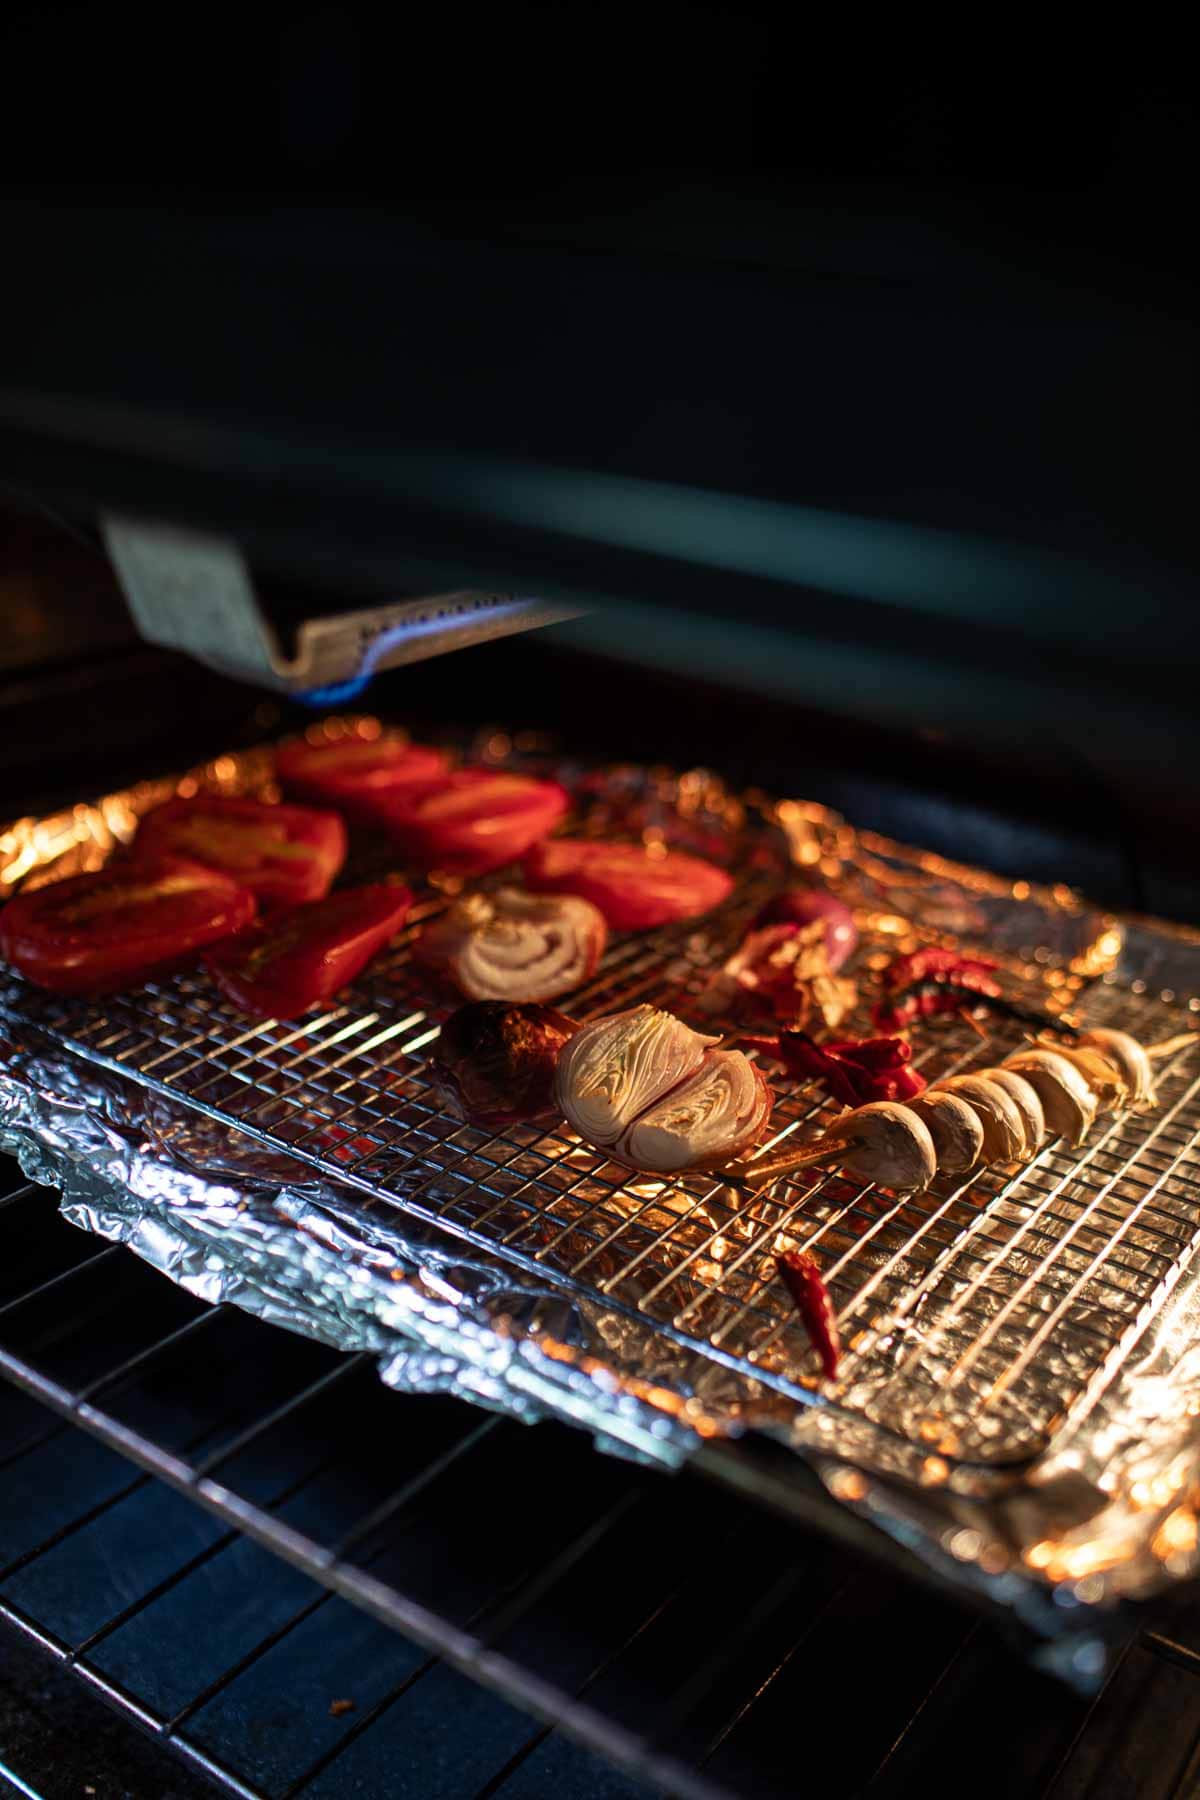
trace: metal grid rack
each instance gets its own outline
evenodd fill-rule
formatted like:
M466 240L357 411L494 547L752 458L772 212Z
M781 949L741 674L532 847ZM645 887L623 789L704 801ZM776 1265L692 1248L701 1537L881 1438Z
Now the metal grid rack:
M443 902L427 898L391 956L317 1018L251 1025L226 1006L203 976L186 975L93 1005L55 1000L12 982L6 1006L82 1054L358 1188L367 1206L402 1209L549 1282L646 1323L693 1355L687 1379L701 1397L729 1369L792 1401L812 1402L818 1384L814 1354L773 1274L773 1256L784 1247L812 1248L835 1297L847 1353L836 1390L820 1398L950 1459L985 1464L1018 1463L1039 1454L1063 1420L1098 1394L1168 1295L1200 1235L1200 1071L1183 1052L1161 1070L1159 1110L1100 1120L1079 1155L1054 1142L1019 1170L984 1169L905 1201L832 1172L791 1176L749 1201L707 1176L636 1180L563 1131L520 1126L497 1136L463 1125L439 1109L422 1058L450 1004L409 958L412 934ZM563 1004L583 1019L647 1000L689 1015L711 969L736 943L761 892L751 880L709 920L616 942L594 980ZM924 1034L917 1060L930 1078L998 1062L1022 1041L1017 1026L994 1025L986 1042L964 1024L943 1021ZM1194 1022L1165 1000L1101 982L1076 1007L1091 1023L1118 1024L1151 1043ZM769 1150L796 1131L817 1131L833 1112L815 1087L779 1080Z
M710 1800L722 1790L649 1741L649 1731L607 1716L587 1699L653 1612L645 1585L631 1589L624 1633L604 1617L604 1643L583 1636L572 1660L533 1656L596 1580L596 1558L617 1554L635 1585L653 1576L633 1552L627 1520L636 1513L645 1537L651 1479L594 1459L585 1443L559 1432L557 1477L578 1496L556 1519L526 1507L524 1483L504 1486L520 1429L456 1403L417 1401L401 1438L367 1356L344 1356L262 1326L229 1307L207 1308L114 1247L97 1249L46 1211L45 1197L24 1185L0 1200L0 1240L11 1248L0 1282L0 1369L9 1380L117 1452L104 1463L82 1453L47 1416L26 1418L0 1458L0 1495L20 1470L50 1491L0 1514L0 1611L134 1718L243 1797L324 1791L319 1777L441 1660L676 1792ZM276 1777L260 1787L215 1753L228 1695L234 1714L258 1664L295 1639L307 1640L309 1667L291 1666L306 1692L278 1697L285 1713L349 1692L355 1712L272 1751ZM157 1563L141 1592L129 1580L141 1539L128 1523L154 1477L216 1517L225 1528L186 1525L177 1500L157 1502ZM360 1628L352 1667L339 1663L324 1631L345 1599L391 1629ZM204 1651L176 1640L177 1600L200 1589L214 1643ZM265 1544L306 1576L275 1593L244 1544ZM513 1765L539 1750L548 1733L526 1719L511 1747ZM145 1632L162 1669L148 1693L137 1634ZM658 1606L671 1602L679 1572L663 1570ZM132 1690L125 1674L137 1665L143 1692ZM480 1487L490 1495L486 1516L477 1516ZM40 1618L48 1594L56 1623Z
M426 1751L443 1791L524 1800L549 1792L586 1792L586 1763L549 1721L637 1771L621 1800L635 1800L645 1779L677 1796L785 1795L811 1780L828 1793L868 1792L877 1800L962 1779L960 1755L992 1731L979 1791L1082 1800L1117 1753L1129 1759L1129 1793L1161 1800L1191 1792L1199 1767L1200 1628L1184 1598L1129 1646L1101 1696L1090 1704L1011 1659L989 1629L948 1602L854 1558L689 1476L671 1478L598 1458L566 1428L525 1429L450 1401L386 1394L361 1358L342 1356L225 1308L209 1309L119 1249L99 1248L56 1217L50 1196L24 1186L0 1194L0 1366L9 1380L53 1409L0 1390L0 1614L149 1732L244 1800L378 1791ZM855 1732L796 1732L796 1719L844 1705L855 1694ZM993 1734L998 1705L1022 1722L1020 1731ZM545 1726L514 1713L497 1692L541 1713ZM895 1658L896 1618L904 1618L905 1656ZM1132 1706L1146 1736L1126 1741ZM663 1510L671 1515L671 1553L663 1553Z

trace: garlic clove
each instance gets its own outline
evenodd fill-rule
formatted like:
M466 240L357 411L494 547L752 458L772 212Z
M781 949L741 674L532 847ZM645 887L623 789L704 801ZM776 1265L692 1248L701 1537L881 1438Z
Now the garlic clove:
M989 1071L950 1077L935 1084L935 1091L951 1091L966 1101L977 1114L984 1134L983 1161L1005 1164L1019 1159L1025 1154L1026 1134L1021 1114L1012 1098L1002 1086L988 1079Z
M933 1139L926 1123L909 1107L895 1101L872 1102L840 1117L826 1136L840 1141L844 1147L837 1159L844 1170L858 1180L872 1182L901 1194L925 1188L938 1171Z
M987 1070L987 1079L1003 1088L1013 1101L1021 1118L1025 1141L1022 1157L1028 1159L1035 1155L1048 1138L1044 1110L1036 1089L1029 1081L1012 1070L1001 1067Z
M933 1088L905 1104L925 1122L933 1142L939 1172L946 1174L965 1174L977 1164L983 1151L984 1131L979 1116L963 1097L945 1090Z
M1056 1051L1036 1048L1020 1052L1006 1059L1004 1066L1020 1075L1034 1087L1042 1104L1048 1132L1054 1136L1063 1136L1073 1149L1083 1143L1096 1117L1097 1100L1089 1084L1072 1062Z
M1104 1028L1093 1028L1080 1036L1077 1044L1094 1050L1113 1067L1125 1083L1129 1094L1129 1102L1135 1110L1146 1110L1157 1104L1151 1061L1145 1049L1136 1038L1122 1031Z

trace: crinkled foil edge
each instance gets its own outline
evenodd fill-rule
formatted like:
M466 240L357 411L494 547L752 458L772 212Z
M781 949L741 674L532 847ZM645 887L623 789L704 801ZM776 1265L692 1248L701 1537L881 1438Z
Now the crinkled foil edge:
M696 1440L694 1433L632 1387L622 1390L553 1336L556 1323L567 1334L578 1329L555 1294L513 1293L511 1273L389 1229L366 1233L352 1197L323 1182L216 1181L164 1156L131 1125L120 1083L88 1065L18 1055L0 1070L0 1147L15 1156L29 1180L58 1190L60 1211L70 1223L128 1248L188 1292L211 1304L229 1304L341 1350L372 1354L385 1384L398 1391L453 1394L527 1423L551 1416L589 1428L601 1448L649 1463L678 1467ZM515 1332L511 1325L517 1299L543 1310L547 1336Z
M183 1158L165 1156L156 1125L140 1118L139 1094L114 1075L61 1053L22 1053L9 1044L8 1064L0 1064L0 1143L33 1182L59 1191L59 1210L70 1223L123 1246L202 1301L233 1306L347 1352L368 1352L392 1391L449 1394L528 1425L548 1417L588 1430L601 1451L665 1469L679 1468L712 1436L739 1435L727 1418L708 1414L675 1386L621 1370L621 1323L584 1303L521 1283L502 1265L462 1257L414 1220L407 1232L364 1218L358 1195L312 1179L298 1162L296 1180L212 1179ZM1032 1632L1036 1659L1080 1688L1092 1688L1105 1668L1105 1630L1094 1606L1064 1606L1059 1593L1007 1556L1001 1569L990 1565L988 1545L1022 1536L1019 1513L1007 1518L1005 1501L977 1501L889 1476L869 1428L813 1410L788 1427L766 1419L762 1426L815 1468L833 1504L849 1507L958 1588L1010 1613ZM255 1146L223 1128L222 1170L254 1162ZM1030 1505L1023 1488L1008 1505Z

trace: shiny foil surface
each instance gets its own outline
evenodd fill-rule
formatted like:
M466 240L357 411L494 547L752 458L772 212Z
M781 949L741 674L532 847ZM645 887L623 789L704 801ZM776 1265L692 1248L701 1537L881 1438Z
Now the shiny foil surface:
M62 1002L0 975L0 1140L33 1179L58 1188L69 1220L128 1247L195 1294L377 1358L383 1381L405 1392L447 1391L527 1421L550 1416L584 1426L605 1450L676 1467L708 1440L765 1433L811 1463L832 1498L903 1543L942 1575L1018 1613L1048 1645L1053 1666L1083 1686L1103 1671L1102 1627L1122 1603L1197 1573L1200 1502L1200 1297L1194 1252L1200 1240L1200 1060L1187 1037L1200 1022L1200 939L1182 930L1098 913L1066 889L1034 889L868 836L819 806L730 793L707 771L581 768L537 741L495 730L470 747L474 758L553 774L574 791L585 831L681 845L729 864L748 898L741 911L613 947L580 1013L612 1011L631 981L707 1030L700 1000L758 899L800 871L832 887L853 907L863 940L851 969L867 1008L875 969L920 943L985 946L1041 1009L1183 1045L1160 1064L1158 1111L1107 1122L1078 1154L1050 1145L1027 1172L994 1171L905 1200L825 1174L751 1197L694 1177L670 1184L609 1173L569 1134L522 1127L497 1144L430 1113L421 1056L454 997L420 988L406 949L364 978L325 1036L283 1038L306 1109L292 1135L222 1077L160 1074L227 1051L237 1032L193 974L111 1003ZM172 791L273 792L269 748L0 831L0 892L102 864L130 839L141 811ZM771 1280L771 1258L790 1247L815 1249L842 1315L846 1365L828 1385ZM326 1093L359 1093L351 1051L357 1020L374 1025L393 1136L358 1162L350 1127L332 1127ZM990 1044L949 1019L913 1033L929 1074L1000 1061L1021 1039L989 1024ZM814 1133L837 1113L819 1089L777 1079L777 1127ZM195 1018L198 1055L172 1066L151 1038ZM414 910L430 918L458 884L433 878ZM314 734L372 733L374 720L327 720ZM640 1232L667 1268L655 1279Z

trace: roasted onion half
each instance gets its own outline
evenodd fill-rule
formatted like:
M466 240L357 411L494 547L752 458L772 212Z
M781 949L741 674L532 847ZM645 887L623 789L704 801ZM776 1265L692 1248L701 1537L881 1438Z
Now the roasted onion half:
M555 1076L560 1051L578 1029L575 1022L546 1005L481 1001L462 1006L445 1021L429 1063L434 1087L450 1110L467 1122L498 1130L514 1123L556 1117Z
M417 944L417 956L449 977L468 998L525 1001L547 1000L571 991L592 975L607 943L607 925L599 909L583 898L567 895L535 895L507 886L492 894L475 893L462 898L423 933Z
M695 1073L634 1119L612 1149L615 1158L640 1171L671 1174L685 1169L722 1166L757 1143L772 1111L773 1095L761 1071L740 1051L709 1051Z
M558 1106L570 1125L589 1143L602 1147L615 1145L635 1119L699 1069L706 1051L719 1040L699 1034L668 1012L643 1004L586 1025L571 1039L559 1059L555 1083Z

